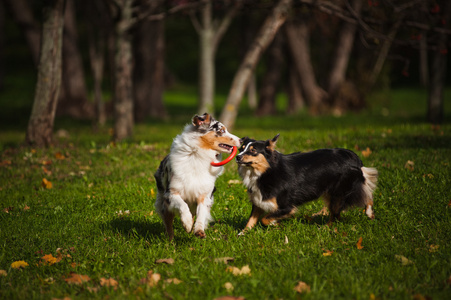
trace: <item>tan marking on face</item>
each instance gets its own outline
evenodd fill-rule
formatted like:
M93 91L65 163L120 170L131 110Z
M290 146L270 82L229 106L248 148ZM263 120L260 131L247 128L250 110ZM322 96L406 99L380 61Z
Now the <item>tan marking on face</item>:
M228 137L219 136L214 132L212 131L200 137L200 143L201 141L200 147L205 149L209 149L222 152L227 152L226 149L219 147L219 144L226 144L232 146L236 144L236 142L234 142L232 138Z
M261 174L262 174L267 171L266 170L270 168L270 166L263 154L259 153L257 156L245 155L242 156L241 162L246 163L246 164L251 163L251 164L246 166L252 167L253 169Z

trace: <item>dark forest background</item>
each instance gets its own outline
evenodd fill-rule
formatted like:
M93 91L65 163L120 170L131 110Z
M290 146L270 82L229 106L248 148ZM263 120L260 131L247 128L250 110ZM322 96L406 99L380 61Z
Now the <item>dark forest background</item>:
M132 135L134 124L151 118L166 119L171 117L165 106L163 95L166 90L183 86L195 86L199 98L198 113L213 112L228 126L233 126L239 112L241 100L245 99L256 116L277 114L277 94L284 93L289 98L285 114L296 114L303 109L314 115L332 114L340 115L349 111L360 111L368 105L367 96L376 90L404 86L421 87L429 92L424 118L435 125L443 122L444 87L449 83L449 55L451 27L451 2L446 0L339 0L282 0L276 1L254 0L44 0L3 0L0 5L0 96L13 97L9 83L19 79L26 84L22 88L31 91L28 99L9 99L1 101L11 108L26 101L30 110L20 112L29 116L26 141L30 145L44 146L52 143L54 117L59 116L90 120L97 126L103 126L109 119L113 120L114 138L119 141ZM225 104L219 104L215 98L219 93L228 95ZM4 115L14 121L14 116Z

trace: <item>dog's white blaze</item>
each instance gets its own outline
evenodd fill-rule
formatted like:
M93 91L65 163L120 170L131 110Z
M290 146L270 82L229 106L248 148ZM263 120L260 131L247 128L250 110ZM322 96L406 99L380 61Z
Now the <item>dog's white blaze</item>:
M250 145L254 144L252 142L250 143L248 143L243 151L238 154L237 156L241 156L247 151L250 146Z

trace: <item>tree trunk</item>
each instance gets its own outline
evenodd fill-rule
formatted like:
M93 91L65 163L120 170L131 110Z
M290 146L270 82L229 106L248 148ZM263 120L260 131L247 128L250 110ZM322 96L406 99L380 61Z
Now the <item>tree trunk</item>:
M304 107L305 101L303 97L301 88L299 84L300 80L297 69L293 64L289 64L289 72L288 99L287 114L292 114L292 115L297 113Z
M285 22L288 12L292 4L292 0L280 0L266 19L243 60L233 80L225 106L222 111L220 119L226 126L232 128L236 120L239 105L255 68L263 52L271 42L282 24Z
M214 113L214 101L215 79L215 64L214 60L215 56L214 49L214 32L212 16L212 5L211 0L207 0L201 12L202 27L199 31L199 46L200 50L199 69L199 107L198 112L201 114L206 112L210 113Z
M317 84L310 56L309 47L309 29L306 23L302 22L298 24L288 23L285 27L290 51L301 80L300 83L306 101L309 106L309 110L311 114L315 115L323 112L327 95L327 93L321 88Z
M39 147L48 146L52 143L54 120L61 81L62 41L63 37L64 15L64 0L44 1L43 14L42 39L40 59L38 71L38 76L33 106L30 119L28 124L26 136L26 144Z
M30 50L33 61L37 68L40 58L40 50L41 30L39 24L35 20L31 8L26 0L3 0L9 9L15 21L21 28L24 34Z
M120 6L121 10L119 19L116 25L116 47L115 62L114 107L114 140L119 141L132 136L134 123L133 112L133 87L132 83L133 67L132 48L131 37L129 31L131 24L132 15L133 11L132 6L133 0L116 0L116 3Z
M94 106L88 102L84 71L82 58L78 46L78 37L75 13L75 5L74 0L67 0L66 4L64 20L63 45L63 62L62 66L63 70L62 84L58 106L57 115L64 115L79 119L92 119L94 116Z
M224 34L230 25L232 20L243 3L238 1L230 7L229 7L221 21L213 18L213 12L212 10L213 0L203 0L204 5L201 9L201 23L199 23L193 14L191 14L192 22L199 36L199 47L200 51L199 66L199 104L198 113L210 112L214 114L215 74L215 58L217 48Z
M93 80L93 88L95 111L95 119L94 128L97 128L97 125L102 126L107 122L107 115L105 105L103 98L102 84L103 80L105 63L105 53L107 40L113 33L113 23L109 13L109 9L105 2L99 1L84 0L81 4L88 23L87 28L88 44L89 50L90 64Z
M333 58L333 62L331 68L329 79L327 92L332 99L341 84L343 84L346 78L346 73L350 56L352 51L357 24L346 22L342 26L339 35ZM363 1L361 0L353 0L351 4L353 7L355 13L359 16L362 7Z
M2 91L4 86L5 65L4 53L5 45L5 15L4 4L0 2L0 91Z
M420 82L421 86L426 88L429 84L429 71L427 41L427 32L423 30L419 41L419 64Z
M447 50L448 35L445 33L439 33L437 41L437 50L433 52L432 66L430 82L427 117L429 122L437 125L443 123L444 109L444 95L443 95L446 77L446 72L448 49ZM442 14L440 20L444 27L451 21L451 5L448 0L442 0L440 3Z
M382 45L375 63L372 71L369 77L367 89L371 89L374 85L381 71L392 44L398 31L403 19L403 16L400 16L399 18L392 27L387 35L387 37L382 44Z
M276 113L276 101L277 93L281 77L282 70L283 64L283 45L282 36L279 34L277 34L268 50L267 65L266 71L264 76L262 80L261 87L259 92L260 98L258 106L256 113L257 116L272 115Z
M155 118L165 118L167 114L163 101L164 83L164 51L165 47L164 38L164 20L159 20L153 21L143 20L137 27L134 52L136 62L134 70L135 112L135 120L139 122L143 121L146 117L151 116Z

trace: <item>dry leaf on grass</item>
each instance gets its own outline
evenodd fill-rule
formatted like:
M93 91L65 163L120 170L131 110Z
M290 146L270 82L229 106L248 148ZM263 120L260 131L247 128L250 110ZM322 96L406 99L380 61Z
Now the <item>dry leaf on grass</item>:
M368 146L366 149L362 151L362 155L366 158L370 156L372 152L370 148Z
M57 152L55 155L55 158L59 160L64 160L65 158L65 157L61 152Z
M78 274L71 272L70 275L71 276L64 279L67 283L72 284L80 285L91 280L89 276L88 275L84 275Z
M147 277L141 280L141 283L147 284L149 287L153 287L156 286L161 279L161 275L157 273L155 273L151 270L149 270L147 274Z
M326 256L331 256L334 251L329 250L325 250L325 252L321 255Z
M51 182L45 178L44 179L43 177L42 182L41 184L43 188L47 189L51 189L52 187L52 182Z
M434 253L432 252L437 252L439 247L441 246L438 245L430 245L429 250L429 252Z
M234 287L232 283L228 282L227 281L224 285L224 287L228 292L232 292L234 289Z
M16 269L24 268L30 265L26 262L22 260L20 261L16 261L11 264L11 268Z
M167 279L163 282L170 284L177 284L175 285L182 283L182 281L180 279L176 278L171 278Z
M409 170L409 171L413 171L414 169L414 162L410 160L408 160L405 165L405 168Z
M244 300L246 299L242 296L234 297L236 296L223 296L213 299L216 300Z
M299 293L310 292L311 290L310 286L305 283L306 282L299 281L297 285L294 288L295 291Z
M167 258L163 259L158 259L154 262L157 264L161 264L163 263L172 265L175 262L174 259L170 258Z
M218 263L222 263L221 262L226 264L230 262L233 262L234 260L234 258L232 257L219 257L221 258L216 258L215 257L214 262Z
M61 254L59 254L57 258L52 255L53 254L49 254L47 255L43 255L45 256L41 257L41 264L46 265L52 265L59 262L62 258Z
M364 248L364 246L362 246L362 243L363 239L364 238L360 237L356 245L357 249L360 250Z
M395 255L395 258L399 261L400 261L402 265L408 265L413 264L413 262L409 260L409 259L402 255Z
M100 285L102 286L109 287L113 287L115 291L117 289L118 283L115 279L111 278L105 279L107 278L100 278Z
M236 276L245 275L251 275L250 273L251 271L248 265L245 265L240 269L236 267L231 266L227 267L226 271L231 273Z

